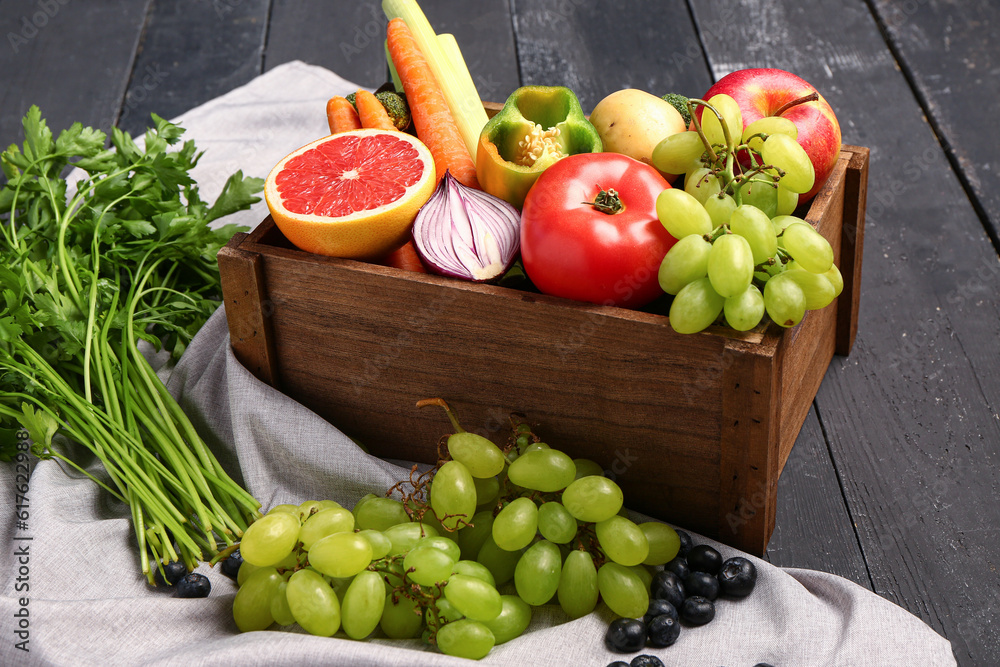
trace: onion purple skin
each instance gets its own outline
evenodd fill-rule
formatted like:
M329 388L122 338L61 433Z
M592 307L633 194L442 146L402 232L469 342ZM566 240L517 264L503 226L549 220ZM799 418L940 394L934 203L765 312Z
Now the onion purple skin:
M412 230L415 248L429 270L437 274L475 282L488 282L501 278L518 256L520 241L520 213L512 205L497 197L461 184L447 170L435 191L416 215Z

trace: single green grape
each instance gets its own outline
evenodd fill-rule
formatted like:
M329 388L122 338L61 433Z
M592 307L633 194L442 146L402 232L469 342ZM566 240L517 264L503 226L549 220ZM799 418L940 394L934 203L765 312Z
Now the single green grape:
M389 539L391 543L391 550L387 555L393 555L404 554L413 548L420 539L425 537L438 535L438 532L428 524L412 522L392 526L383 531L383 535Z
M419 602L403 597L398 597L393 601L394 595L390 593L385 596L382 614L379 625L387 637L394 639L408 639L420 636L424 622L423 616L419 612Z
M716 239L713 244L708 259L707 274L712 287L717 294L723 297L730 297L745 291L751 283L754 269L753 255L749 244L744 237L734 234L726 234Z
M780 180L777 192L777 202L776 213L779 215L792 215L798 206L799 200L799 194L789 190Z
M255 571L261 568L245 561L240 566L237 576L237 582L238 586L243 586L248 577Z
M825 307L831 303L836 296L834 287L825 274L813 273L800 268L791 268L784 273L795 281L803 291L806 301L806 310L817 310Z
M714 322L722 311L725 299L715 291L707 275L690 283L680 290L671 305L668 316L669 323L676 332L687 334L702 331Z
M494 578L496 586L501 586L512 580L517 563L523 550L508 551L498 546L491 535L488 535L477 556L476 561L488 568Z
M495 587L496 583L492 573L485 565L473 560L460 560L452 567L452 574L461 574L480 579L486 583Z
M474 515L470 525L462 527L455 536L455 541L460 546L461 558L471 560L475 559L487 538L491 536L494 518L491 510L484 510Z
M601 597L611 610L620 616L628 618L641 618L647 611L649 604L649 594L641 579L627 567L615 562L606 562L598 571L597 577L599 590Z
M244 561L260 567L277 564L291 553L297 542L300 530L300 523L297 516L286 512L276 512L262 517L253 522L244 533L240 545L240 550Z
M584 458L573 459L576 469L576 479L587 476L604 476L604 469L596 462L592 460Z
M284 580L273 566L265 566L254 570L241 585L235 596L233 604L233 616L238 629L242 632L263 630L270 626L275 620L271 612L271 601L277 591L278 587Z
M537 530L538 512L535 502L529 498L522 497L516 499L503 508L495 517L492 528L492 538L499 547L508 551L516 551L528 546L533 539Z
M515 569L514 580L517 593L528 604L534 606L545 604L556 594L560 579L562 556L558 546L542 538L523 553Z
M735 149L735 144L741 140L743 129L742 112L737 102L730 96L726 94L718 94L706 101L718 111L725 121L729 134L731 147ZM719 119L712 111L705 107L701 107L701 125L706 137L713 145L718 144L724 146L728 145Z
M372 547L372 560L378 560L388 555L392 548L392 542L380 531L367 529L359 531L359 535L366 539Z
M573 619L579 618L588 614L596 608L599 594L598 588L597 569L590 554L581 550L573 550L566 557L561 570L559 585L557 591L558 600L561 608Z
M448 436L447 447L453 459L462 463L466 466L472 476L476 478L488 478L493 477L501 472L506 462L502 452L495 444L486 438L477 434L468 432L461 432Z
M700 201L694 196L683 190L672 188L667 188L658 195L656 202L657 215L661 223L672 236L679 240L691 235L702 235L710 233L712 229L712 220Z
M355 518L352 512L342 508L323 509L310 516L302 526L299 535L299 540L302 544L304 549L308 551L317 540L338 532L352 532L355 527Z
M834 288L835 292L835 298L839 296L842 292L844 287L844 281L841 273L839 269L836 265L832 265L830 269L821 275L825 276L830 281Z
M649 545L649 554L643 562L644 565L656 566L665 564L676 557L680 549L680 539L676 531L669 525L658 522L645 522L638 525L645 534Z
M341 624L341 610L338 598L331 587L318 572L310 569L303 569L292 574L287 583L286 593L290 610L296 622L305 630L313 635L329 637L336 633ZM324 539L336 537L335 535Z
M448 579L447 584L444 588L444 596L452 604L467 618L478 621L489 621L499 615L502 609L502 600L496 588L478 578L460 574L454 574Z
M667 174L679 175L684 174L700 165L700 159L705 151L704 143L695 131L688 131L673 134L660 141L654 149L651 155L651 163L656 169Z
M364 502L360 502L354 507L355 526L360 529L369 529L383 531L391 526L409 522L410 519L402 502L396 499L384 497L374 497Z
M287 582L282 580L272 596L270 603L270 609L271 615L276 623L283 626L293 625L295 621L288 603L287 596Z
M800 286L785 272L769 279L765 284L764 295L765 307L770 318L781 326L786 328L797 325L803 317L806 309L806 297Z
M576 536L578 529L578 522L569 512L562 503L554 501L544 503L538 507L538 530L545 539L557 544L567 544Z
M457 562L461 557L461 551L459 546L455 540L450 537L442 536L428 536L418 540L414 548L418 548L424 546L428 546L444 552L451 558L453 562Z
M307 500L300 504L297 511L300 523L304 523L311 515L320 511L324 508L319 500Z
M627 566L639 565L647 558L649 551L648 541L643 531L633 522L626 518L617 515L596 524L595 529L598 541L602 550L612 561Z
M484 621L483 623L494 635L496 646L521 635L527 628L532 618L532 609L528 604L515 595L501 595L502 609L497 617L489 621Z
M298 515L298 505L288 504L279 504L271 508L266 514L272 514L278 512L290 513L293 514Z
M721 192L721 185L717 177L706 167L700 167L686 175L684 185L684 191L693 196L703 205L708 198Z
M761 210L766 216L771 217L777 215L778 197L778 190L774 184L774 179L770 174L755 174L752 181L741 188L741 204L753 206Z
M724 314L727 322L732 329L739 331L748 331L758 325L761 321L765 312L765 307L763 295L755 285L751 284L743 293L727 298L724 305Z
M623 505L623 494L621 488L613 481L604 477L590 476L576 480L565 489L562 496L562 504L569 513L579 521L596 523L616 515Z
M729 222L733 212L737 207L735 200L728 194L721 193L708 197L704 203L704 207L710 218L713 229Z
M774 256L777 250L777 241L775 232L770 219L764 212L753 206L745 204L736 208L729 221L731 231L747 240L751 250L754 265L762 263Z
M410 579L422 586L432 586L438 582L446 581L449 577L456 561L447 553L432 546L415 546L405 557L403 565Z
M320 539L315 542L309 552L309 564L324 575L341 578L354 576L363 570L371 563L373 552L371 543L364 537L356 533L350 532L342 532L329 535Z
M667 294L676 295L685 285L707 275L708 259L712 246L703 236L695 235L690 235L681 239L670 248L664 257L659 267L658 280L661 287Z
M815 171L812 163L807 153L795 139L783 134L773 134L764 143L761 150L761 155L764 162L783 170L785 174L781 181L788 190L801 194L809 191L815 183Z
M453 531L460 525L471 520L476 511L476 490L472 475L467 467L459 461L452 460L445 463L435 474L431 482L430 495L430 505L446 530Z
M438 648L447 655L476 660L483 658L488 654L495 644L495 638L487 627L482 623L466 619L445 624L438 633L436 639Z
M500 493L500 485L498 477L494 476L493 477L483 478L474 477L473 480L476 491L476 497L477 507L491 506L498 500Z
M345 633L352 639L363 639L369 636L379 624L382 617L385 603L385 589L381 576L377 572L366 570L356 575L345 592L341 609L342 627Z
M743 131L743 143L747 143L752 149L760 153L764 142L763 138L754 135L762 133L767 135L778 134L783 134L793 139L797 139L798 132L797 127L791 120L780 116L765 116L749 124Z
M803 269L815 273L826 273L833 264L833 251L828 241L807 222L794 222L783 229L782 236L783 246L792 258L800 264Z
M508 479L514 484L523 488L545 492L554 492L565 488L575 479L576 471L572 458L558 450L549 448L532 451L527 451L508 467Z

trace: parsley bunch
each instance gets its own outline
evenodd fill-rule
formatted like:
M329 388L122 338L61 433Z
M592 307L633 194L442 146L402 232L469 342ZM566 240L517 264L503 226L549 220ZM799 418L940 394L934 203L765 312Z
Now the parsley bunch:
M189 568L235 542L259 511L259 503L229 477L160 380L138 347L141 339L176 358L220 302L221 290L215 255L238 228L230 224L214 230L208 223L253 204L264 181L234 173L213 205L203 202L189 173L200 157L192 140L176 146L185 130L154 115L141 149L128 134L113 128L109 148L106 133L76 123L55 138L35 106L23 118L24 148L12 144L0 157L6 183L0 193L0 425L20 424L29 432L37 457L58 459L90 477L130 508L144 573L152 580L151 562L182 560ZM84 446L101 461L108 477L99 480L70 458L65 438ZM63 176L70 166L82 170L84 177L70 185Z

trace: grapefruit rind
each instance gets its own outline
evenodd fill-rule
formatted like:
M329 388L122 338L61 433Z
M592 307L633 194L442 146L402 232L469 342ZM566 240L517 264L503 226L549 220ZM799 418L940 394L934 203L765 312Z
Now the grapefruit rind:
M265 182L265 199L275 224L288 240L299 249L316 254L345 258L366 260L380 258L400 247L408 240L413 222L418 211L430 197L436 185L434 159L428 148L417 138L405 133L376 129L359 129L326 136L296 150L286 156L272 169ZM326 142L351 135L362 137L389 134L406 142L416 150L417 158L423 165L423 170L416 182L409 186L401 196L390 202L377 207L337 217L292 212L285 208L277 183L277 178L288 162Z

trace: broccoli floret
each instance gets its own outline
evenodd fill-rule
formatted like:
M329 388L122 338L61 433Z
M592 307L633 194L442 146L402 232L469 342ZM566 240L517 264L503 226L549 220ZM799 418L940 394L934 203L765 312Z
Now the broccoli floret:
M403 94L390 90L383 90L384 87L377 90L374 95L382 104L396 128L401 131L405 131L410 125L411 121L411 117L408 105ZM351 93L346 95L346 99L356 108L356 93Z
M375 97L380 101L397 129L403 131L409 127L411 120L410 110L404 96L393 91L375 92Z
M686 125L690 125L692 119L687 105L688 101L688 98L682 95L674 93L670 93L663 96L662 99L666 101L676 108L681 115Z

